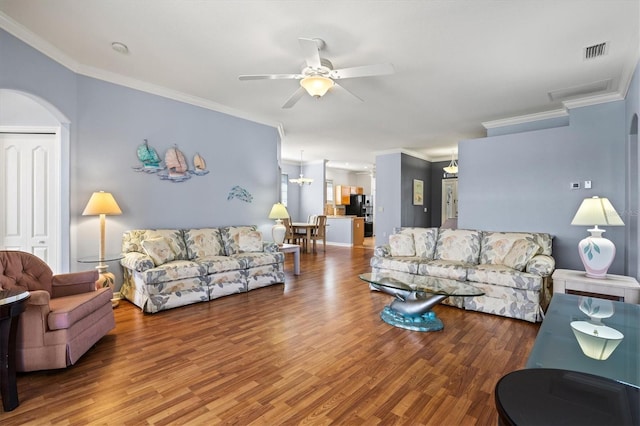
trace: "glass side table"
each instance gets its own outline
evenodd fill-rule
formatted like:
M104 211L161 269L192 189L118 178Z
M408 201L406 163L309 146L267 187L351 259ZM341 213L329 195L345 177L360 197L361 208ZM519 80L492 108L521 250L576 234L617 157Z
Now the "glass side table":
M100 276L96 283L96 289L108 287L114 292L115 282L115 275L108 271L108 267L107 262L117 261L125 257L122 253L116 254L107 254L101 260L99 256L89 256L76 259L80 263L97 263L96 269L97 269ZM119 299L114 297L112 300L112 307L117 307L119 303Z

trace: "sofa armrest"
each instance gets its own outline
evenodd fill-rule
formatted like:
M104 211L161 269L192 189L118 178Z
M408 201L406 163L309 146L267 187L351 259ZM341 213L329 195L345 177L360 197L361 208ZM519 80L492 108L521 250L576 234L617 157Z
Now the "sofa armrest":
M127 252L125 256L120 262L122 266L131 270L141 272L155 267L153 260L148 255L138 252Z
M96 288L96 282L99 276L97 270L54 275L52 282L52 292L51 297L55 298L94 291Z
M553 272L555 268L555 261L553 257L546 255L536 255L527 263L526 268L526 272L530 273L544 277L550 276Z
M374 250L374 256L381 257L391 257L391 249L390 245L386 244L381 246L376 246Z
M265 241L263 241L263 251L267 253L275 253L279 251L279 247L277 243L273 242Z

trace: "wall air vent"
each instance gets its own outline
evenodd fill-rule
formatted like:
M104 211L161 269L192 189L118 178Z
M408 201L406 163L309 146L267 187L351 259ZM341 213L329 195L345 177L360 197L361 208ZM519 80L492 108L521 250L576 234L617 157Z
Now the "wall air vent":
M606 55L607 51L607 42L603 42L598 44L586 47L584 50L584 60L592 59Z

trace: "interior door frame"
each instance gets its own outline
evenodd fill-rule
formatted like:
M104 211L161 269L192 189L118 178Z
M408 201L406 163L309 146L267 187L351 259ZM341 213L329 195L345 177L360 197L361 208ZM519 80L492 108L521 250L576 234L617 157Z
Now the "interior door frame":
M53 193L50 198L53 218L52 217L53 228L49 234L55 243L51 245L54 251L48 261L49 266L56 272L61 271L62 259L61 225L62 223L60 215L61 211L61 173L59 171L49 177L53 182ZM52 142L53 144L52 149L55 153L60 164L61 146L61 128L48 126L0 126L0 133L7 134L31 134L35 135L42 134L52 134L53 138ZM0 189L0 193L4 193L4 189ZM1 177L1 182L5 179ZM61 168L59 163L58 168Z
M46 109L60 126L54 125L58 143L57 150L59 165L58 186L59 190L58 229L59 234L58 245L59 254L57 265L49 265L57 272L69 272L71 253L71 226L70 203L70 157L71 135L70 129L71 121L66 115L55 106L43 98L25 91L0 87L0 94L4 91L17 93L28 98ZM51 123L47 126L39 126L35 125L21 126L23 128L33 129L35 127L45 127L52 128ZM9 123L0 128L7 128Z

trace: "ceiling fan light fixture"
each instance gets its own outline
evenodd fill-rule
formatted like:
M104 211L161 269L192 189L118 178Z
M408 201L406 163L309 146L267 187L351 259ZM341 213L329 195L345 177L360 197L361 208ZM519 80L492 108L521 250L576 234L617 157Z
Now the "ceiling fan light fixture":
M333 87L334 83L332 79L318 75L312 75L304 78L300 81L300 85L306 90L308 94L314 97L319 98L325 95L330 88Z

